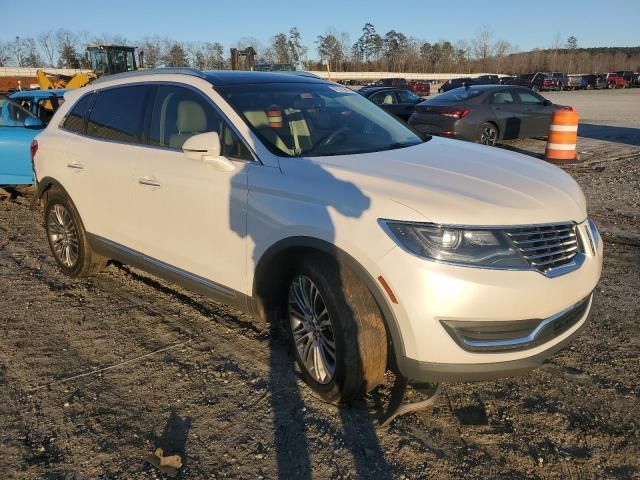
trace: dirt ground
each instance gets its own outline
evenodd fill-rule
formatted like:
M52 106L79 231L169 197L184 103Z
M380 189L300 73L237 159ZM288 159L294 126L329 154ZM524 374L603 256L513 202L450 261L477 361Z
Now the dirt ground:
M376 426L391 380L360 405L336 407L320 402L297 377L281 333L267 325L137 270L113 266L93 278L77 281L66 278L57 270L46 242L40 213L28 210L29 194L12 200L0 191L0 479L140 479L167 478L144 459L157 448L185 456L179 478L358 478L511 479L564 478L571 479L640 478L640 299L640 147L627 137L600 139L597 132L579 140L582 163L564 167L582 186L605 241L605 269L596 293L590 326L580 338L539 369L523 377L471 384L448 384L432 409L396 419L387 430ZM510 143L509 148L534 153L545 148L541 140ZM631 116L630 124L620 128L640 128L640 120Z

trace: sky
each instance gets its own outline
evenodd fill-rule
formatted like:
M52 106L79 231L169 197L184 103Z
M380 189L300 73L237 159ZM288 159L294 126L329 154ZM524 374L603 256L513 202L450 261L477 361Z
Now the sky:
M273 35L296 26L301 33L303 42L309 49L309 58L316 58L315 38L330 29L348 32L352 43L357 40L365 23L370 21L381 35L392 29L431 43L441 40L471 40L484 25L493 31L493 40L502 39L524 51L534 48L550 48L559 33L562 45L570 35L576 36L579 47L610 46L640 46L640 0L537 0L526 2L519 0L501 1L483 0L443 0L394 2L389 0L369 0L364 2L325 0L245 0L227 1L161 0L147 1L125 0L93 1L61 0L51 1L31 0L27 1L29 16L25 12L25 0L0 0L0 41L12 41L16 36L25 37L35 36L43 30L63 28L75 31L85 30L97 36L121 34L133 42L147 35L159 35L185 42L192 41L220 42L226 50L242 37L256 37L266 46ZM32 21L33 12L43 12L42 21Z

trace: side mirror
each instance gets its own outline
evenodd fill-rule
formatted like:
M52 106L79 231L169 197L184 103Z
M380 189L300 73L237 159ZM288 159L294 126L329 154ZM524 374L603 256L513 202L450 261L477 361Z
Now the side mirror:
M211 164L219 170L224 171L234 171L235 165L225 157L221 155L221 144L218 132L207 132L201 134L195 135L187 139L183 145L182 149L185 156L189 159Z
M25 128L34 129L41 129L45 128L45 126L43 122L39 119L38 118L29 116L24 120L23 125Z
M545 99L543 103L544 106L550 106L554 103L547 99Z

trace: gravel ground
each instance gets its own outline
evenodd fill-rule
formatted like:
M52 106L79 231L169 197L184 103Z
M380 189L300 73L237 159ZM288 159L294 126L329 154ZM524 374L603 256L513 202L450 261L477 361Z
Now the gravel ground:
M93 278L77 281L60 275L48 250L40 213L28 210L29 194L13 200L0 193L0 477L25 479L166 478L144 459L158 447L185 456L180 478L436 478L440 479L531 478L640 478L640 357L640 301L640 148L630 141L612 142L586 137L579 142L582 163L563 167L579 181L606 242L604 274L596 293L591 324L581 338L537 370L520 378L470 384L448 384L433 409L396 419L387 430L376 427L382 401L387 400L391 379L362 404L337 408L317 400L298 378L280 332L269 326L134 269L112 266ZM625 92L562 92L560 99L591 99L591 95L629 95ZM528 139L508 146L514 149L539 153L545 142Z

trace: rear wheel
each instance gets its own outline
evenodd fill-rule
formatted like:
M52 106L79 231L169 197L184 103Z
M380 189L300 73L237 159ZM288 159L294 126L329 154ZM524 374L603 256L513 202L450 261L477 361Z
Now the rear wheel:
M57 264L64 273L71 277L79 277L88 276L98 272L106 265L106 259L94 253L87 240L87 235L76 208L66 194L59 190L53 190L48 195L45 208L45 226L50 247Z
M498 138L498 129L494 124L490 123L483 123L480 127L480 133L478 143L489 146L495 146L497 142Z
M367 288L351 270L339 264L331 257L319 255L300 259L294 267L288 283L287 308L288 330L296 359L305 380L313 390L325 400L331 402L349 401L360 398L383 381L387 358L387 339L383 318L375 300Z

